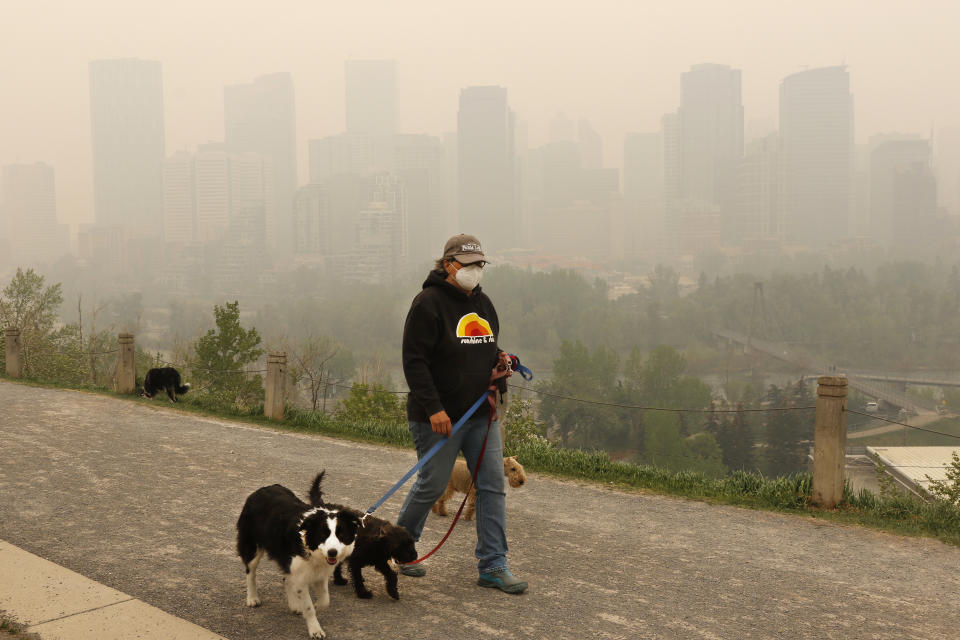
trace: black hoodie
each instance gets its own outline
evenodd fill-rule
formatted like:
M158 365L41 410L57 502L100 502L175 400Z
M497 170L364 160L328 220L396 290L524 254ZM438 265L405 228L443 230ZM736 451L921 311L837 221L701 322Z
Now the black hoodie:
M446 280L446 273L432 270L423 284L423 289L414 299L405 321L402 350L403 370L410 391L407 404L408 420L428 423L429 416L444 410L455 423L488 387L492 371L497 363L499 324L497 315L492 303L478 285L469 296Z

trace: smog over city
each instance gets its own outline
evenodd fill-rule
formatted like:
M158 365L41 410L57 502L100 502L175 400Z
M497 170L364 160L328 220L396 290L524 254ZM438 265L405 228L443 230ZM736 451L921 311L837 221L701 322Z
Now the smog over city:
M850 429L883 429L881 418L960 435L960 144L960 5L952 1L869 1L486 2L130 1L38 2L7 0L0 13L0 326L20 332L19 374L36 380L109 390L122 389L119 334L132 335L137 389L149 368L174 367L195 386L182 400L210 410L262 413L268 364L289 366L283 400L296 409L338 419L406 421L405 320L430 271L459 293L455 263L438 263L452 235L468 234L451 254L483 255L482 288L497 312L457 334L464 348L492 344L517 356L537 374L515 391L515 419L555 447L606 451L613 460L695 470L717 477L741 468L777 475L807 470L814 415L763 410L814 405L817 376L845 374L850 381ZM936 435L894 427L861 444L945 444ZM702 414L637 414L636 406L685 408Z
M951 638L960 626L960 15L960 0L276 0L0 0L0 640L70 638L248 640L309 638L530 639Z

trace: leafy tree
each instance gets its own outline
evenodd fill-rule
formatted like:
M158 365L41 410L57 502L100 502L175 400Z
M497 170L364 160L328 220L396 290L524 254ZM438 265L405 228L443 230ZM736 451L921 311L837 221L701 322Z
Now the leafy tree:
M937 499L945 501L951 504L960 506L960 458L957 451L952 451L952 461L946 472L946 480L933 479L928 475L925 476L930 482L928 487L931 494L935 496Z
M244 408L251 408L263 402L263 388L261 375L245 373L244 368L257 361L264 352L260 347L261 338L255 327L244 329L240 323L239 303L235 301L221 306L215 304L214 311L216 328L209 331L196 342L194 363L190 367L193 376L206 392L221 402Z
M645 461L653 465L671 469L682 469L688 463L684 441L680 436L679 416L674 412L647 411L644 417L644 450L643 457Z
M342 400L340 407L336 413L337 418L345 421L357 423L402 424L406 421L406 411L404 401L378 383L369 384L363 383L353 383L347 397Z
M509 455L524 443L537 441L545 444L546 426L536 420L533 403L519 395L509 400L503 412L501 423L504 432L503 445L505 454Z
M616 388L617 356L609 350L600 346L592 352L581 341L571 342L565 341L561 344L559 357L554 361L552 378L539 384L537 389L545 393L541 401L541 415L558 430L563 447L580 446L588 448L602 448L611 444L622 443L625 432L616 410L612 407L590 404L556 396L564 396L605 402L610 401Z
M24 271L19 267L9 285L5 288L0 296L0 324L3 328L14 327L20 329L21 351L20 357L25 376L36 376L39 365L38 357L44 342L48 340L53 330L57 317L57 311L63 300L60 283L45 287L45 278L31 269Z
M651 406L669 408L689 408L700 409L708 407L712 399L712 392L710 387L697 378L683 375L686 368L686 362L684 356L674 349L665 345L658 345L647 357L642 366L638 368L635 363L631 364L632 369L627 373L638 377L628 381L631 387L639 390L638 402ZM680 435L686 438L690 433L689 416L682 413L678 415Z
M705 432L686 438L680 437L680 421L676 412L649 411L646 416L644 460L650 464L677 471L682 470L698 471L713 476L722 476L726 470L722 461L722 453L713 435Z
M753 455L754 440L752 430L748 422L748 415L744 410L743 402L737 404L735 413L731 414L712 413L708 415L706 431L713 435L722 452L722 461L727 468L733 470L750 470L754 468ZM711 408L723 408L711 402Z
M813 417L811 412L795 410L773 410L766 412L765 440L766 444L766 470L769 475L785 475L806 469L807 450L813 435ZM771 409L812 405L812 395L803 379L781 390L772 385L767 396L768 405Z

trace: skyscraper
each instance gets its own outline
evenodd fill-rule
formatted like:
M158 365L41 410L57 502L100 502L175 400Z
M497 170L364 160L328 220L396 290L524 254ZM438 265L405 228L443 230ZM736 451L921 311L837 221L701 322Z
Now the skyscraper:
M135 59L95 60L89 64L89 76L95 208L95 217L97 225L122 227L127 237L157 239L161 238L162 202L162 166L165 154L162 78L160 62Z
M228 227L231 215L230 155L221 144L209 144L198 147L195 163L196 216L197 220L197 239L205 244L219 239Z
M852 193L853 149L853 116L849 74L844 65L810 70L793 74L783 79L780 86L781 192L782 221L785 241L820 248L849 234Z
M938 130L934 139L935 145L935 160L934 165L936 169L938 188L938 201L951 215L960 216L960 127L947 127Z
M196 239L196 222L195 155L185 151L180 151L163 161L163 236L165 244L188 245Z
M447 238L443 216L445 185L444 147L441 138L426 135L407 134L395 136L395 173L402 180L406 199L406 213L408 240L408 251L412 266L428 266L439 254L438 247L442 247Z
M871 152L870 165L870 220L868 234L879 242L890 243L903 236L913 224L925 224L929 227L936 210L935 181L932 174L932 150L930 140L904 136L888 136L886 140L877 144ZM927 185L933 184L934 191L932 211L926 211L924 203L928 200ZM909 200L904 197L911 192L916 196L915 211L910 213Z
M323 182L335 176L347 174L354 175L364 175L375 171L375 155L373 139L365 134L355 134L344 133L337 135L308 141L309 179L311 183Z
M68 236L66 225L60 225L57 221L54 169L43 163L17 164L4 166L0 180L0 237L6 237L9 241L9 264L25 267L52 263L66 253ZM8 261L0 259L0 265Z
M734 215L732 217L732 230L735 236L751 242L778 237L780 229L779 217L780 213L779 198L779 141L776 133L771 133L766 136L752 141L746 146L744 157L738 164L737 171Z
M680 199L711 204L721 211L722 228L726 231L730 229L729 219L733 209L737 164L743 154L744 113L741 97L741 71L725 65L715 64L697 64L681 75L681 105L678 111L680 134Z
M892 227L894 240L899 243L930 246L929 242L939 235L938 213L937 183L929 161L919 161L897 167L893 177Z
M580 118L578 122L578 140L583 168L588 170L601 169L603 166L603 143L602 138L599 133L595 130L585 118Z
M294 197L297 188L296 135L293 77L288 73L276 73L255 78L251 83L227 86L224 91L225 139L228 150L233 153L253 152L269 160L272 166L273 208L267 212L266 227L266 247L282 256L288 255L293 246L293 219Z
M317 183L311 183L300 188L296 194L294 221L295 235L294 251L302 256L324 257L331 255L333 251L330 221L330 210L328 194L325 185Z
M498 86L477 86L463 89L460 95L458 115L458 150L459 232L474 234L479 237L487 252L496 253L517 246L517 237L521 228L516 211L515 191L514 115L508 106L506 89Z

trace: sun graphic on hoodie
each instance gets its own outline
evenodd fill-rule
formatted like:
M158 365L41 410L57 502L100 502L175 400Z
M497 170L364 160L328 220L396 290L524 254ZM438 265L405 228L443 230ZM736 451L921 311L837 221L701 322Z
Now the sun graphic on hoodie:
M461 337L493 336L493 333L490 324L476 313L470 313L463 316L458 322L456 336Z

